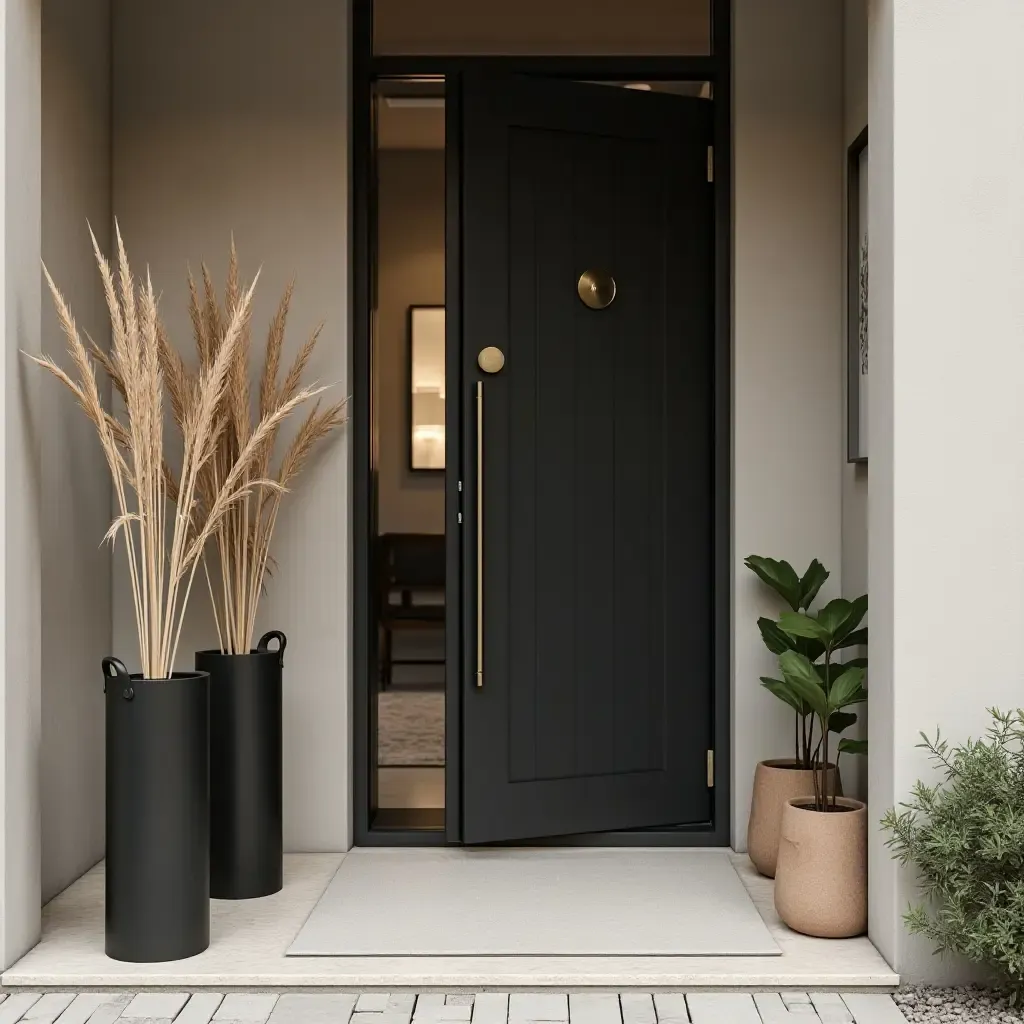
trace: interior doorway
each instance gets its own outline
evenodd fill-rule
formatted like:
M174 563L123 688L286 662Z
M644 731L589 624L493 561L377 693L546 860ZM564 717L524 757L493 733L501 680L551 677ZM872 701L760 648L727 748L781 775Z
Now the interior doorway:
M367 426L366 521L356 509L356 585L379 586L368 617L356 616L356 839L360 845L503 842L702 844L728 842L728 529L728 342L728 194L713 179L728 166L728 94L719 59L709 56L423 56L374 52L371 5L356 4L354 39L367 45L354 82L355 380L368 376L372 409ZM441 146L432 163L444 171L443 297L406 298L402 367L387 363L383 338L392 334L389 223L407 245L417 233L417 217L388 211L393 159L380 143L394 128L397 114L409 124L434 119ZM424 616L440 626L442 686L395 635L381 642L383 621L419 601L381 571L395 542L431 548L443 596ZM387 528L387 402L380 390L388 375L402 379L409 405L398 418L409 474L434 473L440 527L428 538ZM435 709L415 711L407 724L444 742L440 765L387 763L397 734L389 703L411 706L433 688ZM443 331L444 371L417 402L414 336ZM426 789L405 788L396 804L393 780L423 778L433 772L431 807L412 807ZM412 174L421 205L442 191L434 176ZM362 528L379 551L373 560L360 557ZM360 170L360 139L372 156Z
M446 379L445 356L445 83L392 79L374 83L372 98L374 117L373 158L374 315L371 322L373 474L373 614L377 642L373 692L375 768L372 827L382 830L438 831L444 828L445 756L445 579Z

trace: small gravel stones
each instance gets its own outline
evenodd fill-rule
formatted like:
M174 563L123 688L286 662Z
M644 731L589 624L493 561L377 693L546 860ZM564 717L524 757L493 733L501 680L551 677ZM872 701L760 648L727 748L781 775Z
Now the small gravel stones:
M910 1024L1017 1024L1024 1021L1024 1007L1011 1007L1007 996L999 992L974 986L955 988L937 988L922 986L907 986L894 993L893 998Z

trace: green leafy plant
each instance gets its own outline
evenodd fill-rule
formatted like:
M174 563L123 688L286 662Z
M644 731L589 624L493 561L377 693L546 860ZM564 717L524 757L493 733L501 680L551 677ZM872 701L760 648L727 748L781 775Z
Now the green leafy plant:
M814 808L820 811L836 810L836 773L829 773L830 757L830 735L846 729L857 720L856 714L845 710L867 700L863 684L865 669L864 665L850 663L833 665L830 658L831 648L827 643L825 661L820 664L812 664L805 655L790 650L780 656L779 664L783 674L782 684L795 697L803 701L811 708L818 725L819 739L813 754L811 767L815 774ZM866 753L866 741L840 739L835 753ZM804 624L791 621L782 628L804 628ZM835 602L831 602L819 614L824 615ZM813 622L817 621L807 616L800 617Z
M937 731L934 741L923 734L919 748L926 749L944 780L932 786L919 781L902 810L890 809L881 822L890 835L887 842L900 864L916 867L924 902L909 909L904 918L910 932L925 935L935 943L937 952L955 952L996 972L1010 985L1019 1001L1024 994L1024 710L1004 713L995 708L988 710L993 720L984 739L969 740L951 749Z
M830 574L817 559L813 559L802 577L798 576L790 563L757 555L751 555L746 558L744 564L756 574L761 580L782 597L794 612L807 611ZM760 619L759 625L763 622L774 624L768 619Z
M837 599L828 603L815 615L808 612L830 572L815 558L801 577L788 562L752 554L744 563L790 606L777 621L762 616L757 622L765 647L780 659L783 678L761 677L761 684L795 711L794 761L799 768L822 771L821 800L826 798L824 780L827 773L829 753L829 732L839 734L855 723L858 715L846 709L864 699L863 681L868 659L858 658L839 665L834 659L838 651L868 644L867 628L859 628L867 609L867 596L851 601ZM847 693L848 683L833 693L833 685L849 669L860 670L857 689ZM846 739L839 741L837 752L866 753L866 742ZM782 659L787 656L788 673L816 683L812 689L805 689L788 677ZM816 740L815 720L820 723ZM827 722L829 727L822 729L820 722ZM835 792L829 804L834 807Z
M829 576L828 570L816 559L811 562L803 576L799 576L789 562L752 554L746 558L744 564L783 599L793 612L806 612ZM810 769L811 753L809 727L811 709L800 700L795 698L779 680L761 676L761 684L795 711L794 761L799 768ZM762 616L756 621L764 643L770 652L777 657L789 650L795 650L808 656L813 663L824 651L817 642L792 637L781 629L775 620Z

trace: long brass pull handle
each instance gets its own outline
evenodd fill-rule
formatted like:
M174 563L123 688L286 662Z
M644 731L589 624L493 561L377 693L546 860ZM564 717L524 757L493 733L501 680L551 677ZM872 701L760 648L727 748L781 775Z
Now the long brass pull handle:
M483 425L484 418L483 395L483 381L478 381L476 387L477 435L477 470L476 487L477 505L476 528L477 551L476 568L476 605L477 656L476 675L476 687L483 688L484 639L483 634L483 606L484 602L483 583Z

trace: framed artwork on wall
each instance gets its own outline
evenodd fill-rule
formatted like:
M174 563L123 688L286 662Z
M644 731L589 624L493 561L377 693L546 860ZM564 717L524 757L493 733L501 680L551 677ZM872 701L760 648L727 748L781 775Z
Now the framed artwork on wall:
M848 462L863 463L868 459L869 318L868 284L869 280L868 213L868 130L866 126L848 150L847 201L847 453Z
M411 306L409 311L409 468L414 471L443 471L445 467L445 308L441 306Z

